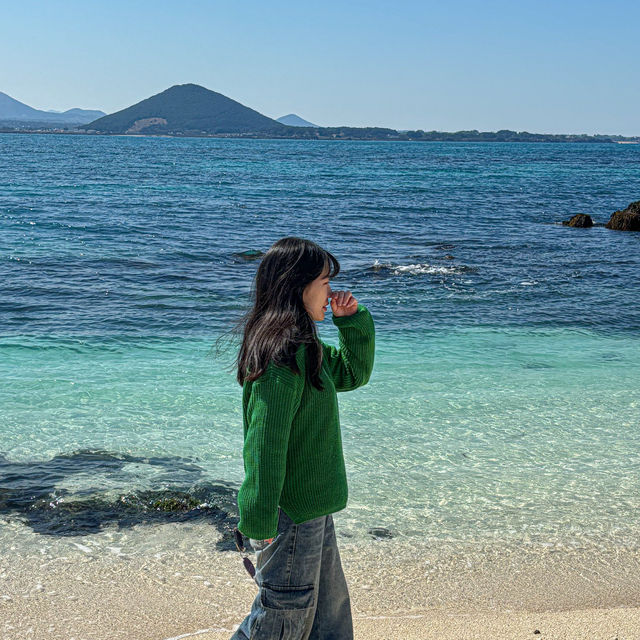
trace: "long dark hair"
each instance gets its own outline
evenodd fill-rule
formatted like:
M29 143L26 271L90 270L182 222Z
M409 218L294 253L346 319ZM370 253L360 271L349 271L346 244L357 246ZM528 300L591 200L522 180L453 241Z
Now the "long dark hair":
M251 294L252 307L241 319L239 325L242 329L243 338L236 360L238 384L255 380L264 373L270 361L288 366L297 374L301 372L294 358L300 344L306 344L306 367L308 380L319 390L323 390L320 375L322 360L322 347L318 340L316 324L303 305L303 292L306 286L329 268L329 279L334 277L340 272L340 264L334 256L314 242L297 237L284 237L274 243L261 259L253 284Z

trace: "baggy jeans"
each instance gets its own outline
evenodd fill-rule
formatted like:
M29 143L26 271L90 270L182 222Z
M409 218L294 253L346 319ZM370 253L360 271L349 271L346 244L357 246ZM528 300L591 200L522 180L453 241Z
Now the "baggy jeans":
M326 515L296 525L280 506L276 538L262 549L256 544L256 570L255 579L259 588L250 612L232 636L230 640L353 640L353 632L350 599L337 545L332 514Z

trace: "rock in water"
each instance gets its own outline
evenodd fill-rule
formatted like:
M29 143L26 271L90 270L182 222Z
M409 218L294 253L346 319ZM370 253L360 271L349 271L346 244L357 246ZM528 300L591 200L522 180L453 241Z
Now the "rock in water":
M630 203L626 209L617 211L612 214L610 220L606 223L605 227L609 229L628 231L640 231L640 200Z
M261 258L264 254L262 251L258 250L249 249L242 252L236 252L232 254L235 257L245 260L253 260Z
M591 217L587 214L576 214L570 218L570 220L561 222L563 225L567 226L584 228L593 227L593 221Z

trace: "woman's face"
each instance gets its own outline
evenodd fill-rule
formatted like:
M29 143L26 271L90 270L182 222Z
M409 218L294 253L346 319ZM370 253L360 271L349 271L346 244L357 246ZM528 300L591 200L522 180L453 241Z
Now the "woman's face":
M331 291L328 266L326 265L323 273L305 287L303 294L303 302L306 310L314 321L320 321L324 320L327 306L331 297Z

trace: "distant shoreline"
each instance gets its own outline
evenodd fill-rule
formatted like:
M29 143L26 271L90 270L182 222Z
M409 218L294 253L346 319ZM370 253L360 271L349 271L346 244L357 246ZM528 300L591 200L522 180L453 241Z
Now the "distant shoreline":
M91 132L76 130L7 129L0 128L0 134L67 135L111 137L152 138L201 138L224 139L260 139L310 141L374 141L407 142L439 142L516 143L554 143L573 144L577 143L600 144L640 144L640 138L627 140L613 139L619 136L606 137L586 136L579 136L572 134L528 134L534 139L495 139L479 136L471 137L443 132L429 137L415 137L400 134L396 136L376 137L352 136L346 135L284 136L255 133L237 134L233 133L221 134L173 134L113 133ZM495 132L483 132L490 135Z
M459 130L455 132L417 129L400 129L376 126L316 126L301 118L296 126L284 124L222 94L193 83L186 83L173 86L128 107L85 123L42 121L34 118L27 120L0 115L0 132L23 133L54 133L86 135L119 135L155 137L321 140L414 141L427 142L523 142L604 143L621 142L629 144L640 144L640 136L627 136L616 134L592 134L538 133L510 130L505 128L494 131L480 131L476 129Z

